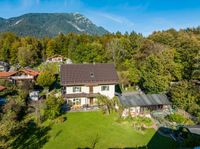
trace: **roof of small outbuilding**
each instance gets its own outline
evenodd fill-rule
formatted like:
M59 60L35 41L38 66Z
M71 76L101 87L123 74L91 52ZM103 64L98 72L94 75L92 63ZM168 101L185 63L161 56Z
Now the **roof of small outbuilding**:
M200 135L200 125L192 125L188 126L183 126L181 127L186 128L192 133L198 135Z
M135 94L127 93L126 95L126 93L119 96L119 99L122 105L126 107L132 107L141 106L145 106L162 105L171 105L171 102L170 102L165 94Z

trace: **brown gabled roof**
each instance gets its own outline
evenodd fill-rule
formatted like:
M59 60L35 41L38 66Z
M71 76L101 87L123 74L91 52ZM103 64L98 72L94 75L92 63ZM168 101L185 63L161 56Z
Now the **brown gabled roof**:
M21 71L32 76L34 76L34 77L39 75L40 73L40 72L35 70L29 69L25 69L21 70Z
M0 72L0 78L3 77L9 77L14 75L18 72Z
M0 85L0 92L6 89L6 87Z
M65 65L61 65L61 84L64 85L79 85L96 84L117 84L118 82L118 77L115 68L113 64L63 64Z
M35 77L36 76L38 76L40 72L30 69L22 69L24 70L9 72L0 72L0 78L5 78L10 77L16 75L19 71L20 73L20 71Z

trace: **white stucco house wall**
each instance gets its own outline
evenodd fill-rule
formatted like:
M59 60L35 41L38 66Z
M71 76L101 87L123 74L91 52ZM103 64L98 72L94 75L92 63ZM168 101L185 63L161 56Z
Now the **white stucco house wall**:
M57 55L47 58L46 63L54 63L55 62L62 63L64 60L63 56Z
M117 83L118 85L118 77L113 64L63 64L65 65L61 65L61 84L63 88L62 90L62 94L66 101L73 106L74 105L84 106L85 105L95 105L97 99L95 98L99 95L103 95L106 96L110 99L112 99L115 95L115 87Z

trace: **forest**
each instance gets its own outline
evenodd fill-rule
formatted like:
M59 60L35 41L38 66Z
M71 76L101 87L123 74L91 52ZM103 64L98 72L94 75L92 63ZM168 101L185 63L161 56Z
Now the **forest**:
M200 92L199 88L200 74L200 27L176 31L175 28L163 31L154 32L146 38L141 34L134 32L122 34L123 33L118 32L114 34L107 34L100 36L94 35L70 33L65 35L61 33L57 36L53 38L43 37L45 38L37 38L28 36L24 37L20 37L10 32L0 34L0 60L10 63L12 65L18 65L23 68L27 66L35 68L43 62L49 57L56 55L61 55L72 60L73 63L114 63L118 72L120 83L122 89L129 87L139 86L145 93L167 93L175 105L176 106L183 109L200 118Z

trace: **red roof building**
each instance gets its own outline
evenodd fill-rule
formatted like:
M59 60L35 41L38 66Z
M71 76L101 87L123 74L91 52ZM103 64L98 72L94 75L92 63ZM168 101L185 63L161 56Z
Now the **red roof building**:
M11 78L15 80L28 80L26 79L31 80L37 79L36 78L40 73L40 72L35 70L29 69L24 69L19 71L15 74L17 75L12 76Z
M0 78L7 78L15 75L17 72L0 72Z
M0 85L0 92L6 89L6 87Z
M22 70L23 72L29 75L31 75L35 77L39 75L40 73L41 72L31 69L26 69Z
M29 69L23 69L23 70L11 72L7 72L3 71L5 72L0 72L0 79L7 79L22 80L27 79L32 80L36 78L40 73L40 72L35 70Z

